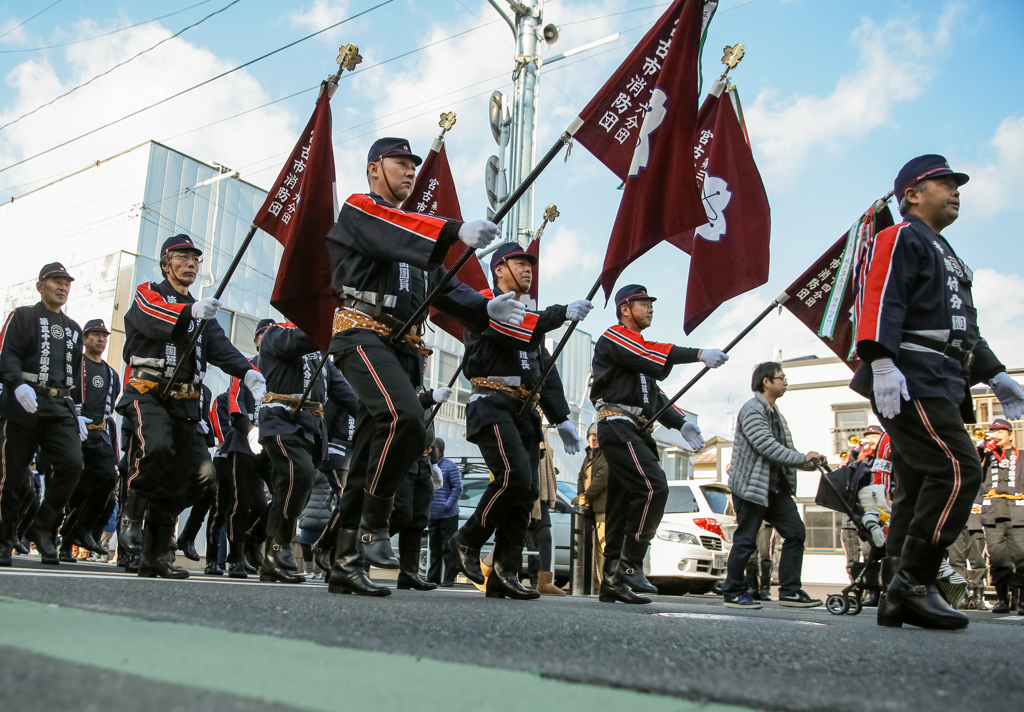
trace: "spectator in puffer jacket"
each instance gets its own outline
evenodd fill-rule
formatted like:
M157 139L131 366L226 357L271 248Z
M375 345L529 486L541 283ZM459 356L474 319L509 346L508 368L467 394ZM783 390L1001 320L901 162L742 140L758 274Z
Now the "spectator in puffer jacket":
M314 563L312 552L312 545L316 543L329 523L333 508L333 501L334 496L325 473L318 470L316 476L309 499L298 520L300 531L299 543L301 547L306 574L316 581L322 579L323 572L318 570Z
M444 456L445 442L440 438L436 438L434 443L438 466L442 473L442 483L440 488L434 490L430 509L428 526L430 553L430 564L427 577L429 581L444 586L453 586L457 573L454 556L447 545L448 541L457 531L459 524L459 498L463 490L461 475L457 465Z
M778 362L765 362L755 367L751 387L755 395L742 406L738 416L729 479L737 525L728 562L727 578L723 586L725 607L758 609L762 606L748 593L744 584L744 572L749 558L757 547L756 539L763 520L772 525L784 539L779 566L780 604L792 607L814 607L823 604L820 600L810 598L801 588L801 571L806 531L793 498L797 487L796 469L814 471L821 456L813 451L804 454L794 449L791 433L775 402L786 392L788 382Z

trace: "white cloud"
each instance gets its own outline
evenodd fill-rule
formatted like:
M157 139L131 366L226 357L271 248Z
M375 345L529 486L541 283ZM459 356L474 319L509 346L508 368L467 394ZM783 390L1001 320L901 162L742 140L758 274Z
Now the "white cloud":
M596 275L603 259L604 246L588 242L586 237L573 229L552 225L545 229L545 233L541 241L541 279L547 283L562 276L577 278L582 275Z
M919 17L899 17L880 25L866 17L850 37L860 52L858 68L854 73L840 78L831 94L825 97L797 93L784 98L774 89L763 89L745 114L762 172L775 177L787 177L797 172L812 159L819 160L821 150L836 151L846 142L892 122L893 107L898 103L914 99L932 79L934 58L942 54L950 43L951 26L958 13L958 5L948 2L931 31L924 31Z
M1024 197L1024 116L1006 118L996 131L990 142L996 153L995 161L987 164L963 166L963 170L970 176L969 195L965 197L960 218L988 219L1003 209L1019 207Z
M312 32L317 31L345 19L349 4L346 0L315 0L307 10L305 6L290 15L289 19L293 25L306 29ZM334 35L342 29L336 28L322 36L333 40Z
M1015 274L1003 274L991 268L981 268L975 271L972 291L982 334L996 354L1008 368L1018 368L1024 366L1024 298L1024 278Z

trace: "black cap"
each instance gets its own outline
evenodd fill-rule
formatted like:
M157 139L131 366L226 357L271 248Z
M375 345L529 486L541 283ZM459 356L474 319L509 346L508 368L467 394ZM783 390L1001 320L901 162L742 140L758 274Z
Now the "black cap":
M884 435L884 431L882 427L878 425L868 425L863 432L863 435L873 434Z
M58 262L45 264L40 271L38 281L42 281L48 278L57 277L62 277L74 281L74 278L70 275L62 264Z
M947 175L953 175L959 187L968 182L969 178L966 174L954 172L944 157L936 154L927 154L915 158L906 163L899 172L894 182L895 199L901 200L906 189L911 187L923 180L936 178Z
M396 157L407 156L411 158L417 167L423 162L421 158L411 152L408 139L393 137L386 137L376 140L368 152L367 160L367 164L376 162L385 157Z
M104 319L94 319L87 322L86 323L83 330L83 334L86 334L91 331L99 331L109 335L111 333L105 325Z
M160 255L162 257L170 251L184 251L188 250L196 253L201 256L203 252L195 246L191 238L185 234L180 234L166 239L163 244Z
M1013 428L1009 421L1004 419L998 418L994 419L988 429L989 431L998 430L1004 430L1012 432Z
M642 299L648 299L653 302L657 298L650 296L647 292L647 288L641 285L631 284L623 287L616 292L615 298L616 310L624 303L635 300Z
M255 332L255 336L258 336L271 327L275 325L276 322L272 319L266 318L259 321L256 328Z
M526 251L516 242L508 242L500 246L492 255L490 265L492 276L496 277L495 270L498 265L513 257L527 259L531 265L536 265L538 262L537 258Z

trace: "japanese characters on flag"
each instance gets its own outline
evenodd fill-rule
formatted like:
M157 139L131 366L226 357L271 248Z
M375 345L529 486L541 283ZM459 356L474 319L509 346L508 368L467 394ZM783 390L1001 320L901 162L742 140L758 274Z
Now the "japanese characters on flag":
M874 205L809 268L784 291L790 297L783 305L819 337L851 370L855 371L860 363L855 353L854 333L855 269L857 257L869 244L877 232L894 224L888 205L878 209Z
M683 330L688 334L709 316L725 301L767 283L769 271L770 210L766 193L744 132L735 87L723 93L724 85L716 82L700 110L693 154L707 218L706 224L669 241L691 254Z
M579 116L580 125L574 137L626 182L602 269L602 285L608 299L618 276L630 263L663 240L670 239L707 222L690 148L693 144L698 109L700 45L706 24L712 17L716 3L703 0L676 0Z
M332 288L325 237L333 225L338 208L335 186L335 170L331 131L330 95L325 87L318 99L315 110L253 222L280 242L284 248L270 303L326 351L330 342L333 313L339 304Z
M443 139L437 138L419 171L412 192L400 208L406 211L427 214L449 219L462 220L461 210ZM475 255L457 272L457 279L478 291L488 289L487 279L478 259ZM430 318L433 323L462 342L464 329L461 322L431 307ZM456 242L449 250L444 259L444 268L451 269L466 248L462 242Z

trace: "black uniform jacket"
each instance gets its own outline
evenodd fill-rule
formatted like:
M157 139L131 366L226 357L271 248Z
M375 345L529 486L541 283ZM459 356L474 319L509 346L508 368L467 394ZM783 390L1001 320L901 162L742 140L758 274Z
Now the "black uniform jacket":
M324 419L328 434L328 453L320 465L320 469L324 471L348 469L353 453L353 444L355 428L355 417L332 400L328 400L324 407ZM333 364L329 364L324 368L336 368ZM338 371L337 378L343 378Z
M593 380L590 399L598 411L608 407L617 408L623 406L635 416L651 417L669 401L657 385L657 381L667 378L674 365L698 361L698 349L648 341L638 332L631 330L619 323L605 331L596 343L592 365ZM672 407L660 419L661 423L671 429L680 429L686 421L680 408ZM628 416L620 416L627 421Z
M342 206L337 222L327 236L333 289L340 299L354 299L373 308L381 301L381 320L404 323L445 273L441 266L449 248L457 241L462 222L407 212L389 206L378 194L353 194ZM486 300L474 290L454 278L432 306L458 319L468 326L482 330L487 325ZM362 345L379 345L384 342L376 333L365 329L350 329L334 335L330 349L333 355Z
M121 391L120 377L115 370L104 361L97 364L84 356L81 363L78 382L73 392L76 414L88 418L90 423L95 425L106 424L103 430L88 430L88 437L101 439L113 449L117 451L117 430L112 414Z
M205 423L207 432L203 434L197 431L195 442L197 446L201 446L207 448L215 447L218 445L213 425L213 420L211 416L211 401L213 401L212 391L203 383L200 392L201 393L199 401L200 416Z
M235 431L232 426L228 403L230 391L225 391L214 399L210 409L209 418L213 433L219 445L219 453L225 455L229 452L231 438L235 436Z
M944 397L959 406L966 423L975 423L970 387L1005 370L980 333L971 291L974 274L955 253L945 238L931 230L920 218L910 215L901 223L879 232L858 264L855 275L857 287L855 306L857 353L863 362L849 386L868 399L872 396L872 372L869 363L877 358L890 357L906 379L911 398ZM931 339L973 352L974 362L969 366L936 350L904 340L907 334Z
M538 313L528 312L522 324L518 326L489 319L484 329L475 331L471 325L465 332L465 344L464 371L467 378L485 377L513 388L522 387L532 390L550 361L550 355L542 344L546 333L561 326L566 321L566 306L554 305ZM473 394L467 406L467 439L472 443L481 429L498 422L513 422L522 402L512 396ZM539 404L550 424L558 424L568 419L570 411L558 372L554 367L541 389ZM540 418L535 408L529 408L528 415L534 423L540 439ZM481 292L487 300L502 293L495 289Z
M229 430L225 434L225 443L221 450L226 453L236 452L247 455L253 454L249 446L247 438L248 432L257 425L257 417L258 407L250 391L239 378L232 378L225 401L227 415L230 425ZM260 369L259 354L249 360L253 367Z
M997 450L993 447L984 447L980 449L984 474L979 495L981 507L981 522L983 526L995 526L1000 520L1010 520L1014 527L1024 526L1024 499L1014 499L992 495L1007 495L1011 497L1024 495L1024 458L1018 448L1010 446L1002 450Z
M28 414L16 400L15 391L22 384L46 386L73 390L81 368L82 352L82 333L78 324L61 312L51 312L40 302L34 305L16 308L8 316L0 333L0 369L4 386L0 402L0 418L28 426L33 425L39 416L48 417L75 414L71 399L66 397L53 397L36 392L38 408L35 414Z
M184 358L192 332L200 322L192 318L192 306L195 301L191 295L182 295L175 291L168 280L159 283L151 282L141 284L137 287L133 301L125 317L125 343L122 356L127 367L141 367L160 374L163 379L170 378L180 354ZM199 340L193 357L182 368L177 377L178 384L200 384L209 364L216 366L229 375L241 378L254 366L233 346L216 319L211 318ZM123 415L134 401L151 399L171 408L173 414L183 413L192 421L200 418L199 399L184 399L179 401L159 398L159 390L142 394L126 383L122 397L115 410Z

